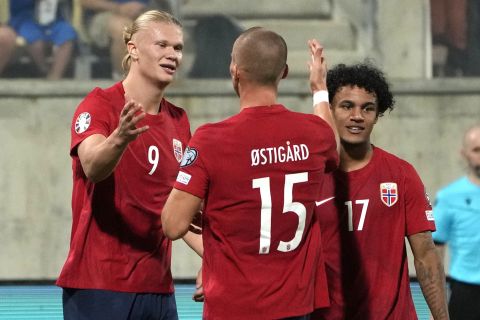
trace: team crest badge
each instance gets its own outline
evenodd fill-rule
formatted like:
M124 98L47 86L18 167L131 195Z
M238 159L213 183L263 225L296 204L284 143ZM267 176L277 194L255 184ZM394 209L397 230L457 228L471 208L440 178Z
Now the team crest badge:
M78 134L80 134L84 132L89 128L91 121L91 117L89 113L87 112L82 112L77 118L75 122L75 132Z
M381 183L380 186L380 196L381 200L386 206L390 207L394 205L397 202L398 198L398 193L397 184L392 182L387 182L385 183Z
M177 161L180 162L182 159L183 154L183 150L181 141L177 140L178 139L173 139L173 149L174 155Z
M184 155L180 164L180 167L185 167L190 165L197 159L198 153L196 149L189 147L187 147L185 151Z

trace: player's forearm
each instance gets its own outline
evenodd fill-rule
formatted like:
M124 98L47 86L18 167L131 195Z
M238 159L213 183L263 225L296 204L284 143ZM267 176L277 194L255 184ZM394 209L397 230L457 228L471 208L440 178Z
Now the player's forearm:
M337 147L337 152L339 152L340 146L340 141L338 133L331 111L330 107L329 102L322 102L315 104L313 108L313 113L323 119L332 129L334 134Z
M444 267L436 250L433 246L425 255L419 259L415 258L415 265L417 276L419 282L424 296L434 320L442 320L449 319L445 286L446 288L445 281Z
M184 221L179 220L174 217L175 210L173 210L169 207L165 206L162 212L162 228L165 236L171 240L177 240L184 237L187 233L189 224Z
M444 244L435 243L435 245L441 261L442 261L443 264L445 260L445 253L446 249Z
M202 201L203 200L186 192L173 188L163 208L161 215L162 228L166 237L172 240L176 240L182 238L188 232L190 224L198 210Z
M313 106L313 113L321 118L325 121L334 129L334 122L329 105L329 102L324 102L318 103Z
M128 144L124 141L116 137L116 129L108 138L100 137L91 138L97 140L93 141L85 141L86 145L80 145L78 151L83 170L88 179L95 183L102 181L112 174Z
M203 257L203 239L201 235L193 233L194 232L187 232L182 239L186 242L188 246L192 249L201 257Z
M309 76L310 88L313 95L313 113L323 119L332 129L334 133L338 152L340 149L340 144L339 137L331 111L327 83L327 68L325 59L323 55L323 48L316 39L308 40L308 44L312 58L309 62L310 75Z

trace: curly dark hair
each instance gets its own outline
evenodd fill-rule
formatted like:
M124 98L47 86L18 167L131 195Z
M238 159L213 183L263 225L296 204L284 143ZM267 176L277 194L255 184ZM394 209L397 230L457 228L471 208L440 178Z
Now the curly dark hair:
M331 102L340 88L347 86L356 86L365 89L367 92L375 94L378 100L378 106L379 116L382 116L388 109L392 110L395 102L392 94L389 88L389 84L386 79L384 73L370 63L361 63L350 65L341 64L337 65L327 73L327 87Z

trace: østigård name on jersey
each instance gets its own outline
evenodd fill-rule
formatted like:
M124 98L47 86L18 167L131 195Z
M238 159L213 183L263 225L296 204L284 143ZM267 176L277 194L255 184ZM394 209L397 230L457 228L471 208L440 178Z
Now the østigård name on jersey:
M285 146L280 146L268 147L257 149L251 149L251 166L255 166L289 162L296 161L300 161L307 160L309 156L309 150L306 144L295 144L291 145L290 141L287 141Z

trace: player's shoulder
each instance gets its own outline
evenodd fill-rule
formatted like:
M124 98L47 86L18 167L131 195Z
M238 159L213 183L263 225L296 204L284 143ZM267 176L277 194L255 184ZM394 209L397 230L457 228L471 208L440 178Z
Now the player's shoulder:
M374 145L373 147L375 152L385 159L388 159L395 162L407 162L404 160L392 153L387 151L386 150Z
M224 120L216 122L211 122L200 125L196 130L194 134L198 136L201 135L207 135L211 137L216 135L220 133L224 128L228 128L229 120L233 117L231 117Z
M292 124L296 128L302 128L302 132L310 132L311 135L315 137L329 135L334 139L334 134L333 129L327 122L317 115L305 113L300 112L291 110L286 107L286 113L284 118L286 122L282 122L282 125Z
M170 101L166 99L163 99L162 103L163 103L165 107L167 107L170 113L175 114L182 115L186 115L186 113L184 109L174 104Z
M119 93L118 84L114 84L113 86L106 88L96 87L91 90L86 96L83 101L84 102L91 102L100 101L103 103L109 103L112 99L113 97L118 96L123 96L121 95L123 94Z
M374 149L377 153L382 162L394 166L410 169L414 169L413 165L407 161L394 154L387 151L381 148L374 146Z
M291 110L292 109L285 108L288 113L288 116L296 119L301 121L310 122L318 124L319 123L323 124L328 125L322 118L318 116L313 114L305 113L300 112Z
M84 100L101 99L107 99L108 95L106 89L99 87L95 87L87 94Z
M398 177L402 177L408 180L412 179L416 179L416 177L419 177L417 172L414 166L408 161L401 158L394 154L377 147L374 147L374 150L377 154L376 159L377 157L377 165L381 168L389 168L389 171L393 173Z
M104 93L104 88L96 87L88 93L81 101L77 107L74 115L74 119L79 113L95 113L99 112L103 113L108 109L104 107L110 103L108 97Z

